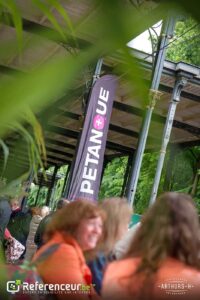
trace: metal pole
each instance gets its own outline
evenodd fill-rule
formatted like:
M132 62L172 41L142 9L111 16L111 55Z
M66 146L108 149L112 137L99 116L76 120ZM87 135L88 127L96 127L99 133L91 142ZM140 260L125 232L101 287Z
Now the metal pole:
M34 205L36 206L37 204L38 198L40 193L41 187L41 182L40 185L39 184L38 189L35 201Z
M54 167L54 171L52 175L50 186L48 190L47 198L46 203L47 206L49 206L51 198L53 188L54 188L56 176L57 174L57 172L59 168L57 165Z
M149 129L153 110L155 106L157 100L160 99L161 94L158 90L164 63L166 51L166 47L168 43L168 40L172 37L176 21L175 16L170 16L164 23L162 28L162 32L158 46L158 49L152 74L152 80L150 92L149 97L149 104L147 107L145 118L144 118L140 135L133 165L132 164L129 191L128 189L127 197L131 207L133 206L136 190L140 172L142 161L143 156L147 139Z
M41 174L41 180L40 180L38 189L35 201L34 205L36 206L38 201L39 195L42 187L43 179L43 171Z
M52 189L50 200L49 205L48 205L51 211L52 210L54 209L54 205L55 197L54 199L57 185L55 183ZM57 181L56 182L57 184Z
M185 78L181 77L176 80L175 85L173 91L172 99L170 104L166 121L162 140L162 144L160 152L160 154L157 165L156 173L150 199L150 205L153 204L156 198L158 190L161 175L165 157L167 147L170 137L174 118L176 110L177 105L180 101L180 95L183 87L186 85L187 81Z
M63 185L63 188L61 193L62 197L66 197L65 196L66 190L65 192L66 188L67 184L66 184L68 179L70 170L71 164L68 164L68 166L65 177Z
M32 184L34 176L34 172L32 169L27 180L25 189L25 193L28 193L29 195L30 190L31 182ZM22 212L27 212L29 208L27 203L28 199L28 195L25 195L22 199L21 204L21 208Z
M124 197L125 196L127 192L127 188L130 177L130 172L133 159L133 155L131 154L128 155L126 170L125 169L124 179L121 191L121 197Z

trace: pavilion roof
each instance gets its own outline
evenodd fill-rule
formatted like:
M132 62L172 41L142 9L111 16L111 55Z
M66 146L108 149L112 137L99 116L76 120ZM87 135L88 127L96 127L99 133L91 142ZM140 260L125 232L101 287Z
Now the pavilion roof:
M183 62L176 63L169 61L165 61L159 89L162 93L161 99L157 103L154 111L146 148L150 151L154 149L158 149L161 143L161 138L172 93L175 80L177 75L182 75L189 79L188 83L184 88L181 95L181 101L178 105L173 127L170 143L183 147L195 145L200 145L200 123L199 119L200 111L200 68ZM39 119L43 125L44 134L47 152L47 166L68 164L74 157L77 140L83 124L83 101L85 90L85 83L81 80L77 80L76 88L72 89L70 95L64 95L52 105L38 115ZM59 36L54 31L48 19L44 16L42 12L33 7L30 0L23 1L18 0L16 4L20 7L23 18L24 26L24 38L25 44L34 41L36 34L40 42L37 48L28 47L24 51L21 58L16 52L9 53L0 60L0 79L18 73L27 73L43 63L50 57L58 57L62 55L67 55L66 46ZM145 104L135 95L129 93L130 89L123 75L119 80L119 84L114 102L112 114L109 129L105 155L107 159L116 156L133 154L137 146L138 139L145 110ZM86 0L82 1L61 1L71 18L76 21L91 8L92 1ZM132 50L133 54L137 59L142 70L144 70L144 81L150 86L152 70L152 56L140 51ZM7 138L6 142L10 148L10 156L20 164L28 165L28 157L25 157L25 148L20 149L17 155L14 151L14 147L19 139L18 133L14 133ZM122 60L119 50L112 55L106 56L103 63L102 74L111 73ZM16 40L16 33L14 25L5 23L0 26L0 38L1 42L12 41ZM94 37L83 32L79 32L79 46L83 48L89 44L94 42ZM57 20L62 24L62 20L56 12L52 10ZM47 35L47 31L41 29L48 29L52 34L50 39ZM68 47L73 47L73 43L69 40ZM42 120L47 120L44 125ZM158 21L156 16L154 22ZM156 9L157 3L154 4ZM88 78L92 75L89 73Z

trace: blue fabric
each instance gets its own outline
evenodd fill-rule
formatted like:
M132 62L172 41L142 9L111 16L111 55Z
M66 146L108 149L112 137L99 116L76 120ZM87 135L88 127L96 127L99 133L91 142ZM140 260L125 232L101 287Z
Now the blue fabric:
M104 254L100 253L99 253L96 258L96 259L88 263L88 265L91 271L92 275L92 283L96 285L94 287L95 289L100 296L101 292L102 285L103 273L108 260L107 259Z
M95 260L88 262L88 265L91 271L92 275L92 282L94 285L95 290L96 290L99 295L101 294L102 282L105 269L108 263L116 259L115 255L112 253L111 253L106 256L101 252L99 252Z

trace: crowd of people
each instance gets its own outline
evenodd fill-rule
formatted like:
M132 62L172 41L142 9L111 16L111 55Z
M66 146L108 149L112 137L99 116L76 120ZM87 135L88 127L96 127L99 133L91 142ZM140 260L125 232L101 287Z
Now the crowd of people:
M58 286L68 285L68 290L59 291L55 290L50 293L51 299L63 300L68 299L103 299L107 300L122 299L151 299L155 300L162 299L200 299L200 230L198 214L195 204L190 196L182 193L169 192L161 195L142 217L141 222L132 228L128 229L132 212L125 198L113 198L105 199L100 203L96 203L87 199L80 199L70 202L65 199L60 199L56 212L50 212L48 207L33 208L27 213L22 212L16 199L9 203L7 199L0 201L0 234L1 252L5 246L5 240L15 239L21 243L25 249L20 258L20 263L27 259L33 267L34 266L43 283L49 285Z

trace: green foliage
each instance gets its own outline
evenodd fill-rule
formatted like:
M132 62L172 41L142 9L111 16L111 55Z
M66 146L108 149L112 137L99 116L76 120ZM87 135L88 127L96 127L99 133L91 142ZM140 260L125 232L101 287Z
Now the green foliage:
M124 180L124 176L126 171L127 159L127 157L120 157L112 160L107 166L104 173L99 194L99 200L109 197L117 196L121 196L122 188Z
M42 187L39 191L39 188L37 185L32 184L28 197L28 203L27 201L28 206L32 207L37 206L42 206L46 204L46 201L48 190L46 187ZM39 192L39 194L38 194L38 190ZM37 194L38 195L38 199L37 196Z
M1 138L0 140L0 147L2 147L3 151L3 157L4 163L3 161L2 173L1 175L2 177L5 170L9 154L9 148L4 142Z
M6 175L10 177L7 183L17 178L20 179L26 177L28 172L33 169L36 175L37 168L42 166L41 160L41 156L45 157L45 149L41 129L35 117L39 112L52 104L63 95L70 101L70 92L79 81L87 68L97 62L99 57L105 57L121 49L122 63L117 71L126 74L126 80L130 87L134 87L130 94L133 93L133 98L137 95L144 104L148 96L148 90L146 85L142 78L144 78L143 72L136 61L126 47L126 43L151 24L156 22L161 16L165 15L165 8L161 6L154 14L149 13L148 9L143 11L129 5L124 6L120 0L102 1L94 1L89 14L87 12L78 19L72 21L62 5L59 1L55 0L42 1L38 0L32 0L32 4L36 6L50 22L53 30L47 32L47 37L54 40L57 39L60 44L65 45L67 50L71 48L75 50L66 52L66 55L60 55L48 58L44 63L33 66L24 73L17 72L12 74L12 76L2 76L0 83L1 104L0 117L1 121L0 126L0 137L3 141L14 130L18 132L22 135L28 146L27 150L29 158L29 166L25 166L18 168L13 167L13 161L8 158L10 162ZM29 49L40 47L41 37L37 37L37 32L31 36L30 41L27 43L24 37L22 29L22 20L21 11L14 0L5 1L0 0L0 21L8 26L14 24L16 32L16 37L10 41L5 40L1 45L0 58L4 61L9 61L9 58L19 56L19 61L22 61L24 56ZM94 38L91 44L88 40L88 46L83 49L76 49L78 38L86 38L91 35L91 31ZM62 18L61 24L52 12L53 7ZM143 19L143 23L140 19L145 16L149 16ZM42 34L46 34L43 30Z
M149 202L151 191L153 184L155 173L158 156L158 153L145 153L143 157L142 165L139 179L136 193L135 198L134 209L135 213L142 214L147 208L149 204Z
M18 48L20 53L22 49L23 37L22 19L21 16L20 11L17 6L14 0L0 0L0 21L2 17L3 19L4 17L4 12L6 11L10 12L11 17L15 26L17 36L18 40Z
M23 75L15 75L11 78L6 77L0 81L1 104L0 117L1 121L0 128L0 136L2 141L14 127L21 133L29 146L28 150L31 168L33 167L36 173L38 162L42 167L41 154L45 157L45 150L41 128L34 115L54 102L62 95L66 95L66 99L69 92L74 87L74 83L86 69L101 57L115 53L119 48L124 62L119 65L118 72L126 74L126 80L130 87L133 87L133 99L137 94L143 105L148 97L148 89L142 78L145 77L137 63L129 52L125 45L134 36L165 16L167 12L166 6L162 3L153 14L148 12L148 8L142 10L140 6L125 6L120 0L102 1L94 1L91 13L82 17L74 23L70 19L68 14L58 0L41 1L37 0L31 1L47 18L63 44L73 39L73 46L77 46L77 37L88 36L92 32L96 42L89 44L84 50L80 49L66 55L52 59ZM176 61L181 60L191 63L199 63L199 29L191 18L183 22L179 22L176 27L176 36L183 36L171 44L168 50L168 58ZM3 44L0 53L0 58L6 58L7 52L15 54L16 45L24 53L30 47L38 47L40 39L35 36L31 44L24 43L22 31L22 21L20 12L14 0L4 1L0 0L0 17L4 22L8 11L16 28L17 40L10 44ZM147 205L154 176L157 158L155 153L144 155L144 159L136 197L136 211L141 213ZM117 158L113 163L108 164L104 176L100 193L100 198L111 196L119 196L121 193L127 158ZM175 177L173 189L184 189L183 183L191 186L190 179L194 173L192 167L187 167L187 172L180 171ZM54 196L55 200L60 197L64 181L64 177L58 180ZM52 6L62 18L65 25L60 24L51 10ZM33 203L37 192L36 186L30 194L30 202ZM45 198L46 192L41 191L39 198L39 203ZM4 163L7 159L8 152L4 146ZM27 128L27 123L34 129L31 133ZM195 8L191 5L189 9L195 15ZM21 170L19 178L25 174L25 170ZM179 171L181 169L181 163L177 162ZM161 180L160 191L163 183L163 176ZM184 7L188 5L184 0L183 2Z
M51 197L50 206L52 209L55 209L57 201L62 197L62 192L65 179L65 176L69 166L65 165L59 168L57 172L57 176L61 177L58 179L52 191ZM28 204L29 206L33 206L37 204L37 206L40 206L45 205L47 197L48 192L48 188L46 187L41 188L39 194L38 193L39 186L35 184L32 183L30 189L30 191L28 195ZM50 167L47 171L49 173L52 175L53 175L54 169L54 167ZM37 202L36 200L37 194L38 195Z
M173 161L169 162L170 156L169 150L167 153L160 182L158 194L162 193L164 190L164 183L166 175L167 167L172 167L169 185L169 190L178 192L191 193L192 186L195 174L197 168L197 164L200 160L200 147L193 147L185 150L177 149L173 157ZM159 152L154 152L150 153L145 153L143 158L141 170L134 203L134 213L143 214L147 209L149 205L149 201L153 184L156 168ZM109 163L105 171L103 178L99 196L100 199L113 196L120 196L125 174L127 159L126 157L121 157L113 160ZM200 214L200 185L198 185L195 201Z
M199 24L194 21L193 19L189 18L187 18L184 22L182 21L177 22L174 35L173 42L173 43L169 45L167 52L167 59L177 62L181 61L199 66L200 64L200 28Z
M194 174L194 168L196 164L196 160L191 151L189 150L184 150L186 151L181 151L175 156L175 160L173 165L173 169L172 180L173 180L172 185L172 190L176 191L185 192L191 192L191 187L193 182Z
M65 182L65 177L68 171L68 167L70 166L66 165L65 165L60 167L57 173L57 174L62 177L57 181L53 195L52 194L51 207L53 209L57 208L56 207L57 202L62 196L63 187Z
M194 197L194 201L195 201L198 212L200 215L200 188L199 186L197 196Z
M20 182L23 180L19 179L21 178L13 180L11 183L7 184L7 181L5 177L0 177L0 186L1 194L10 198L10 199L17 198L21 199L20 198L26 195L26 192L24 187L22 183Z
M167 59L177 62L182 61L193 64L200 65L200 28L194 20L190 18L188 18L184 21L177 22L175 30L174 41L168 46L167 55ZM194 148L188 150L182 151L174 157L173 168L169 184L171 190L176 191L189 193L191 190L194 177L197 160L192 152L197 151L200 151ZM141 214L148 208L151 191L153 184L155 173L158 157L158 153L147 153L144 154L142 166L135 199L135 212ZM116 163L120 164L115 158L106 169L102 182L100 194L100 198L107 197L115 195L119 196L121 191L122 181L123 172L125 167L121 165L118 170ZM167 154L161 178L159 188L159 193L163 192L163 186L165 178L166 166L168 161L169 153ZM197 196L196 199L197 206L200 212L200 203ZM154 42L156 36L152 35L153 40ZM200 186L197 191L197 195L199 194Z
M142 214L147 208L149 204L149 200L154 178L157 160L158 158L158 153L145 153L144 156L140 176L137 189L135 201L134 208L135 213ZM105 170L101 185L99 196L100 200L107 197L117 196L121 196L122 188L125 178L124 179L127 166L127 161L128 161L127 157L120 157L112 160L107 166ZM160 186L162 186L164 177L162 177Z

